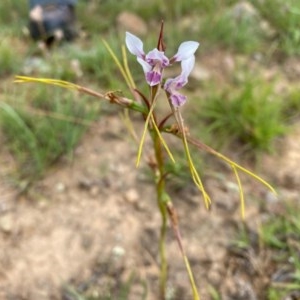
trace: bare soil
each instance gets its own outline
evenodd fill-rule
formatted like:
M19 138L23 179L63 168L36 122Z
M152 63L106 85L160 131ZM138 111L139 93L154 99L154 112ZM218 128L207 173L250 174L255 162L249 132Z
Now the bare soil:
M147 299L157 299L157 280L159 269L157 251L157 243L160 220L153 187L143 171L134 168L136 147L130 140L117 116L110 116L94 125L75 152L72 164L60 163L32 188L29 195L16 197L4 181L1 185L7 190L2 191L0 223L1 227L0 274L1 299L61 299L68 289L62 287L70 285L79 287L84 281L87 289L93 286L93 292L104 296L117 290L117 285L129 279L132 273L141 282L146 281L149 285ZM206 185L215 202L211 211L206 211L201 202L201 197L192 188L180 190L173 198L178 211L185 243L203 298L208 299L206 292L208 284L219 287L226 296L241 290L258 295L253 284L265 285L261 282L256 282L235 273L228 258L228 247L241 223L238 202L238 194L229 174L225 179L207 178ZM189 299L188 279L175 241L170 229L167 248L170 265L170 292L177 294L176 299ZM259 220L259 203L249 197L246 220L251 228ZM267 201L261 196L268 194L258 184L246 181L245 191L260 197L259 201ZM139 299L137 294L142 292L142 285L138 283L132 299ZM293 145L289 145L286 157L296 159L291 153ZM238 299L261 299L256 296L248 297L241 295ZM284 167L288 166L285 160Z

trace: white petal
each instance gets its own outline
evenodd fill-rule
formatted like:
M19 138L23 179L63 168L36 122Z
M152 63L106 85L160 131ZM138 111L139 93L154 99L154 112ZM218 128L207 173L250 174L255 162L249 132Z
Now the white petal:
M198 42L192 41L186 41L188 42L183 42L179 47L177 52L174 56L175 61L181 61L187 59L192 56L193 56L200 44Z
M139 62L143 69L144 73L145 73L149 72L152 68L153 67L141 58L139 56L137 59L138 63Z
M125 38L126 45L128 49L130 52L138 57L143 58L145 54L144 55L143 47L143 43L139 38L132 34L128 32L126 32L126 40Z
M195 64L195 57L194 55L190 57L189 58L182 61L181 64L182 70L181 74L187 81L187 79L191 72Z

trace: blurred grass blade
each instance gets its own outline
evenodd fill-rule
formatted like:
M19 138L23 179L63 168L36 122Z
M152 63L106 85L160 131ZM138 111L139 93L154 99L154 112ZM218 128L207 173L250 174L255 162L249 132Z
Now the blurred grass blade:
M0 106L2 110L6 113L6 115L10 117L13 122L22 130L27 142L28 147L30 148L32 152L38 167L38 171L42 171L42 165L40 155L39 157L38 145L36 137L17 112L9 105L3 102L0 102Z
M203 196L206 208L208 209L211 203L211 200L205 189L203 184L201 178L198 173L193 162L189 149L187 138L185 132L184 126L183 119L180 113L179 109L174 109L174 113L176 120L181 132L181 136L183 143L184 148L188 162L188 165L194 182L197 187L201 192Z
M175 236L185 265L188 275L193 293L193 299L196 300L200 300L200 298L197 289L194 277L189 261L186 255L180 231L178 219L178 215L171 201L171 200L166 203L166 205L168 213Z
M136 87L134 80L131 73L130 69L128 65L128 61L126 51L126 49L124 45L122 45L122 54L124 66L124 70L127 75L127 77L131 85L130 88L131 88L135 89Z
M229 164L231 167L235 167L236 169L240 170L245 173L252 177L264 185L269 189L276 195L277 193L275 189L266 181L259 176L247 169L236 163L222 154L210 147L198 140L188 137L186 142L190 143L195 146L199 149L203 150L215 156ZM174 134L180 138L182 138L182 134L170 131L168 129L164 131Z
M175 160L168 146L165 141L161 135L160 131L158 128L152 113L154 109L156 103L156 99L158 98L155 98L151 106L148 114L144 124L143 134L142 135L139 146L138 151L136 163L137 168L138 167L140 162L143 147L150 120L151 119L153 126L161 142L168 154L173 163L175 162Z
M32 83L30 82L42 83L52 85L54 85L69 89L76 90L80 89L80 86L67 81L60 80L47 78L36 78L32 77L22 76L17 75L16 77L15 75L15 81L13 82L20 83Z
M126 82L127 86L130 88L134 87L133 86L131 83L130 77L129 77L121 63L108 43L103 39L104 40L102 40L105 46L112 57L115 63L118 67L123 77Z
M200 299L195 282L193 274L191 269L190 264L186 255L183 256L184 261L188 274L190 280L191 286L193 293L193 299L196 300L200 300Z
M241 211L242 219L245 219L245 202L243 189L240 178L238 172L236 168L236 166L232 165L231 166L232 168L236 177L237 182L238 184L240 195Z

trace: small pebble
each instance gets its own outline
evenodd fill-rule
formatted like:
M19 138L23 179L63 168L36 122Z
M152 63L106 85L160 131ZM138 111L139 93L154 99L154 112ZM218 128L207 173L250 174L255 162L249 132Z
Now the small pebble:
M136 189L130 189L125 193L124 197L126 201L132 204L136 204L138 202L139 198L140 198L138 193Z
M0 223L0 230L3 231L3 232L8 234L12 232L14 224L13 220L11 215L6 215L2 217L1 216Z
M112 250L113 255L117 257L122 257L124 256L126 252L125 249L120 246L115 246Z
M57 192L64 192L66 189L66 187L64 183L60 182L56 184L55 189Z

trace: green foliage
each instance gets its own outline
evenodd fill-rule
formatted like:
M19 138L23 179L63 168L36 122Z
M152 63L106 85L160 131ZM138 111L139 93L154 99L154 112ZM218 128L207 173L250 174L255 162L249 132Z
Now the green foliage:
M167 171L169 181L168 186L174 195L182 190L188 189L192 183L190 175L190 171L186 164L186 156L183 150L173 149L173 153L176 158L176 162L174 163L170 161L166 163L166 173ZM197 170L201 173L203 166L203 160L199 156L199 152L194 149L191 152L192 157L197 157L194 163Z
M272 249L272 256L273 260L277 265L277 270L285 270L289 275L290 280L284 280L284 284L277 286L271 287L269 291L269 300L278 299L279 295L285 294L291 291L299 291L300 287L300 262L299 251L300 221L299 216L300 212L299 207L287 207L286 210L279 215L272 216L266 223L261 226L260 233L262 242L266 248Z
M279 44L280 49L289 55L300 54L300 2L297 0L289 0L285 1L277 0L267 0L263 1L257 0L252 1L266 21L276 30L277 34L276 40Z
M219 6L223 1L219 0L217 1L191 0L187 2L179 0L172 1L172 4L158 0L144 2L137 0L123 0L118 2L108 1L104 1L100 3L99 1L91 1L87 3L86 1L79 1L78 10L78 16L85 29L89 31L96 32L110 31L112 28L117 17L121 12L131 10L129 11L135 13L146 21L155 21L159 22L162 20L166 20L173 21L178 20L187 14L191 14L191 7L193 7L193 12L204 13L209 10L211 11ZM234 1L225 1L229 3Z
M298 87L294 88L292 88L290 92L285 95L283 103L283 113L287 121L291 122L295 120L299 120L300 114L300 100L299 102L300 96L300 91Z
M70 55L70 51L75 45L66 45L56 50L51 56L43 57L35 56L29 57L23 62L22 71L20 72L30 75L37 76L44 78L54 78L73 82L83 75L82 74L80 63L77 58Z
M0 34L0 76L9 75L20 71L20 67L24 58L21 50L20 41L19 41L10 33L6 30L2 30Z
M86 106L84 97L79 98L73 95L68 91L63 92L59 89L51 89L39 86L36 86L34 90L29 97L30 106L25 103L24 99L10 103L0 102L0 121L1 127L7 139L7 144L18 161L20 177L24 177L29 180L38 178L46 169L63 155L70 154L78 142L79 139L88 127L89 123L97 116L98 109L93 105Z
M242 224L240 228L239 229L237 238L234 240L233 245L239 249L246 249L250 247L251 247L251 240L249 231L245 225L246 224Z
M267 246L283 250L290 250L289 242L292 241L289 239L297 239L300 235L300 221L299 216L300 210L292 208L287 208L286 214L278 216L272 218L262 227L261 236L263 241Z
M0 2L0 22L1 28L5 27L9 27L13 26L16 30L18 26L20 31L21 27L22 29L22 25L26 24L28 12L28 1L26 0L20 0L16 1L8 0L3 0L1 1Z
M245 82L241 89L235 90L228 89L222 92L214 93L206 98L203 102L200 113L200 118L206 122L208 130L212 136L217 137L219 145L230 144L234 144L238 143L246 149L253 150L257 152L264 151L270 151L272 148L272 143L274 139L285 132L285 127L282 114L282 101L275 96L272 90L272 86L263 82L259 80L249 80Z
M221 300L221 296L218 292L213 286L209 285L208 288L208 290L212 300Z
M257 20L252 18L243 18L239 20L232 18L229 11L234 4L239 2L236 0L216 0L212 1L198 0L183 1L179 0L173 1L171 6L168 2L156 0L148 2L144 2L133 0L124 0L119 2L105 1L101 4L97 1L80 1L78 7L78 19L83 28L88 34L95 33L99 43L99 35L105 33L106 38L109 35L117 37L116 29L123 34L123 29L116 26L118 15L130 7L130 12L134 13L149 24L149 29L147 38L154 36L156 38L161 20L165 21L167 35L165 36L168 48L175 49L178 45L179 41L198 37L206 40L206 47L208 41L212 44L220 45L243 52L247 52L256 50L261 38Z
M271 273L267 274L263 273L266 276L270 276L270 283L266 290L266 296L268 300L287 299L288 296L300 290L300 259L299 255L300 247L299 243L300 231L300 219L299 221L300 208L298 204L293 204L289 206L284 206L280 212L268 216L268 219L261 224L258 231L255 233L244 226L241 227L238 233L238 237L233 244L236 249L236 253L241 253L250 249L254 251L257 260L266 260L267 264L263 266L263 270Z
M78 61L85 78L91 81L96 81L99 86L115 90L126 90L126 86L119 70L105 46L102 40L96 37L83 46L68 46L68 54L70 58ZM122 40L109 35L104 39L110 46L120 59L121 55L120 45L125 42L122 36ZM136 58L132 55L128 53L128 62L130 66L133 74L139 74L141 79L145 77L141 69L136 63ZM138 79L138 76L134 77Z
M269 300L273 300L284 299L283 297L285 296L286 292L282 291L279 291L274 288L270 288L268 291L267 299Z
M218 11L211 15L204 17L202 23L201 22L200 34L203 39L209 43L210 47L220 46L235 51L243 53L252 53L261 49L263 38L263 33L259 25L258 17L254 16L242 16L239 18L233 15L232 9L230 10Z

